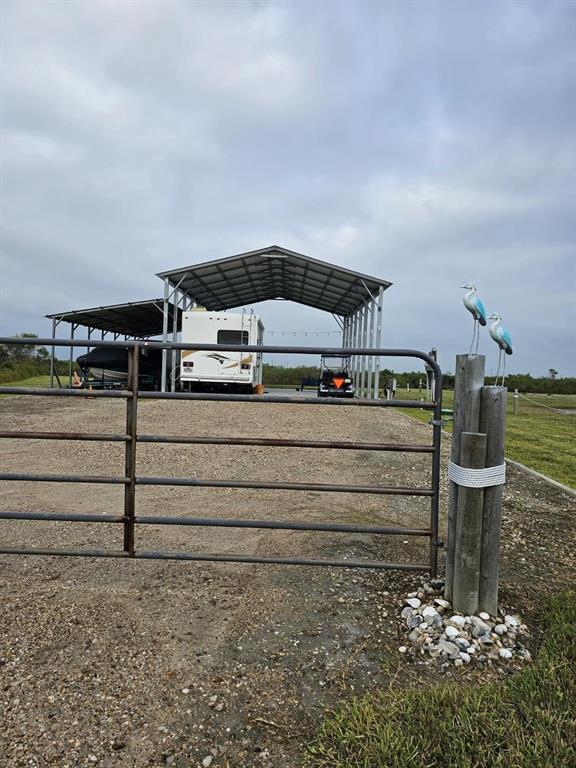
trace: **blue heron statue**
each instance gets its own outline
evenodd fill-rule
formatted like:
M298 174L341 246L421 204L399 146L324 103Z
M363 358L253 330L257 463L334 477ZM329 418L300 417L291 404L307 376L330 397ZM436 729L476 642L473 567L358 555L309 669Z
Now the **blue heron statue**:
M507 329L500 325L502 319L500 313L491 313L488 319L495 321L489 327L489 333L491 337L499 346L499 356L497 373L495 383L497 387L498 383L498 378L502 361L502 356L504 351L503 369L501 386L504 386L506 367L506 355L511 355L513 354L511 337Z
M464 296L464 305L472 315L474 319L474 329L469 354L472 354L472 350L476 341L474 354L477 354L479 341L479 326L486 326L486 312L483 303L476 295L477 291L476 286L470 283L461 287L468 291Z

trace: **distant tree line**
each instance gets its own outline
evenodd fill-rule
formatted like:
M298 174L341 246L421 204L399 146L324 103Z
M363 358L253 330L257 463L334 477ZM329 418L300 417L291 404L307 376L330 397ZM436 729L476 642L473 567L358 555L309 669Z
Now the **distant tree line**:
M32 344L28 345L0 344L0 383L18 380L35 376L44 375L50 373L50 352L46 347ZM63 360L56 360L56 365L58 373L68 373L68 362ZM13 338L37 338L37 334L27 333L18 334Z
M524 393L561 394L576 394L576 377L559 377L555 371L555 376L541 377L534 377L530 374L514 374L506 377L506 384L510 391L516 389ZM265 385L298 386L303 378L319 376L319 370L317 366L304 366L286 367L267 364L263 365L263 381ZM381 369L380 380L381 387L385 386L387 379L394 378L398 388L406 388L408 384L411 389L426 388L426 376L424 372L394 372L389 369ZM454 386L454 375L450 373L443 373L444 388L451 390ZM486 384L495 384L494 377L486 377Z
M24 345L0 344L0 383L46 374L50 372L50 352L46 347L32 344ZM576 377L559 377L556 369L550 368L547 377L534 377L530 374L513 374L506 377L506 384L510 391L517 388L522 393L563 394L576 394ZM304 378L317 378L319 374L318 366L301 366L287 367L268 364L263 365L263 381L265 385L298 386ZM426 389L426 376L424 372L395 372L387 368L381 369L380 386L385 387L387 379L396 378L397 388ZM454 386L454 375L448 372L443 372L444 388L451 390ZM55 359L57 373L67 374L69 361ZM37 338L37 334L27 333L18 334L13 338ZM486 377L486 384L494 384L494 377Z

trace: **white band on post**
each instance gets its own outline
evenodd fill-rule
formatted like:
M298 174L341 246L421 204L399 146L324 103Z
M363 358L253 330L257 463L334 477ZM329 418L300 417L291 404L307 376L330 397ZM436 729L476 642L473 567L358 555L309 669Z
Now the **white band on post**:
M506 480L506 464L478 469L466 468L460 466L449 460L448 465L448 478L458 485L473 488L482 488L505 484Z

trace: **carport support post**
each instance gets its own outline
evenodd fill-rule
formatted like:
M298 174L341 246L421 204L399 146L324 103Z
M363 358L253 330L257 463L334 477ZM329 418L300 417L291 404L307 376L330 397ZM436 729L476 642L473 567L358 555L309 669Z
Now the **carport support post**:
M484 488L474 488L460 485L458 496L456 537L455 546L452 602L454 610L470 616L479 609L479 596L483 503L484 503ZM461 436L461 449L458 464L463 468L480 469L486 467L486 435L481 433L463 432Z
M372 354L368 359L368 383L367 396L370 400L374 398L374 390L373 386L374 380L374 368L375 358ZM370 304L370 322L369 341L369 345L373 350L375 347L375 322L376 304L373 299Z
M461 354L456 357L453 415L453 425L451 459L454 463L458 464L460 460L461 443L461 433L466 432L478 432L480 420L481 390L484 383L485 359L484 355L475 355ZM457 508L460 489L453 481L449 481L445 590L445 598L452 602L453 586L455 542L457 523Z
M349 345L349 318L347 315L343 320L342 343L343 348L346 349Z
M356 331L356 338L355 345L357 348L361 347L362 329L362 308L360 307L357 312ZM362 361L361 356L357 355L356 358L356 383L357 393L360 398L361 395L361 371Z
M357 309L352 316L351 341L351 347L358 347L357 340L358 314ZM353 381L354 386L356 391L358 390L357 371L357 365L358 357L353 355L351 363L351 369Z
M131 395L127 398L126 433L129 438L125 445L125 477L129 479L125 486L124 503L124 551L134 556L135 499L137 428L138 390L139 372L139 347L136 343L133 348L128 348L128 389Z
M172 339L173 343L177 343L177 320L179 300L180 292L177 286L174 290L172 307L173 305L172 322ZM171 364L170 387L170 391L173 392L176 390L176 368L177 352L174 348L171 353Z
M71 388L72 386L72 377L73 361L74 347L70 346L69 364L69 368L68 387ZM70 340L74 340L75 330L78 326L71 322L71 327Z
M163 313L163 341L165 344L168 340L168 327L169 305L169 285L168 278L164 278L164 290ZM168 350L164 348L162 351L161 392L167 392L167 356Z
M50 365L50 388L53 388L54 384L55 355L55 348L53 344L51 348ZM52 319L52 339L54 340L56 336L56 327L57 323L56 319Z
M498 588L502 498L504 485L486 486L484 494L482 530L482 544L478 609L486 612L495 617L498 609ZM486 467L499 466L504 463L504 444L507 398L507 391L506 387L486 386L481 389L481 431L487 434Z
M368 305L364 303L362 310L362 320L361 343L361 347L365 348L367 345L368 323ZM360 375L361 387L360 396L365 398L366 390L366 371L367 361L366 356L361 356L361 377Z
M377 310L376 333L375 346L380 349L382 345L382 313L384 289L380 286L377 303ZM374 399L379 399L380 364L381 365L380 357L376 355L375 364Z

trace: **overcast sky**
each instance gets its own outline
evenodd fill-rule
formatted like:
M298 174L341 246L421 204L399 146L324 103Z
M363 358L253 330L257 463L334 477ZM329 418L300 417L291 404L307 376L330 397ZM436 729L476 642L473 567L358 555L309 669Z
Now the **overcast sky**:
M0 7L1 175L0 336L26 331L48 334L47 313L155 297L162 293L156 272L275 244L394 282L385 295L384 345L425 349L438 346L442 367L453 371L455 353L468 350L473 321L462 305L463 283L474 282L488 310L501 312L515 344L508 370L543 375L553 366L563 375L576 375L576 4L568 1L280 2L69 2L4 0ZM331 316L293 304L272 301L258 308L268 329L335 330ZM487 353L487 370L495 368L497 347L483 330L480 351ZM306 337L306 342L318 344L337 337Z

